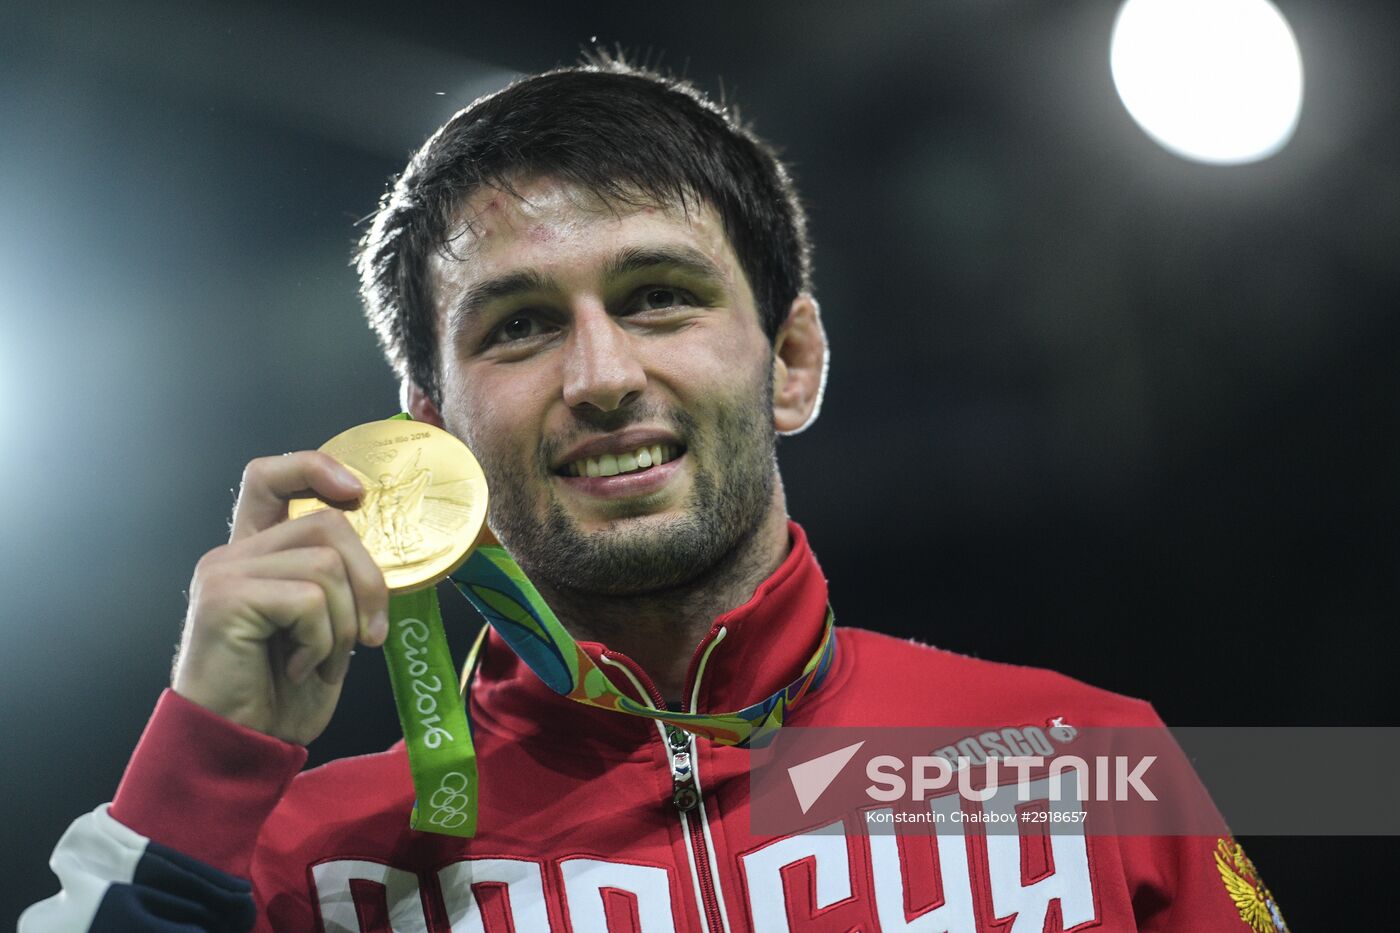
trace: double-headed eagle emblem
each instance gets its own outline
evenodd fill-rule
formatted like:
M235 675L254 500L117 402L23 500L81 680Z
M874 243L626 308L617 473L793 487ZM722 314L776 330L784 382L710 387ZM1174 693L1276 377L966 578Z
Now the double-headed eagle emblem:
M1245 853L1241 845L1233 839L1218 839L1214 859L1224 885L1240 914L1241 919L1255 933L1287 933L1288 929L1277 904L1269 890L1262 882L1252 862Z

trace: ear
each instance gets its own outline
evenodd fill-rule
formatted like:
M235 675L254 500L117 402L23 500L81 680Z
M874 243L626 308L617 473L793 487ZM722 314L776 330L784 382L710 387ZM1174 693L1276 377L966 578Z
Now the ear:
M806 429L818 416L825 387L829 360L828 347L817 302L810 294L803 293L794 300L774 340L774 386L773 399L775 428L781 435L792 435Z
M440 428L445 427L438 407L427 395L422 389L409 379L405 379L401 386L400 400L404 410L410 414L414 420L428 423Z

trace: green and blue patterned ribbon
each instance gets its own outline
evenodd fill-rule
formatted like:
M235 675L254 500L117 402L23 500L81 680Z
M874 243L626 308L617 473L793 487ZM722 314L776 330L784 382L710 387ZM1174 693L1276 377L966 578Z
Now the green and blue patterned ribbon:
M723 745L760 747L768 742L784 722L785 711L822 683L834 656L834 615L828 605L822 641L792 684L759 702L733 713L706 713L659 710L640 704L617 689L559 621L510 555L500 545L479 546L450 579L533 672L556 693L583 704L664 722Z
M497 544L478 547L450 577L455 585L524 662L553 691L579 703L665 723L723 745L756 749L771 740L783 723L788 710L820 686L831 668L835 653L834 614L828 605L822 639L795 681L765 699L732 713L706 713L659 710L642 704L619 691L558 620L518 564ZM434 587L390 598L390 633L384 648L399 717L403 727L416 798L409 826L416 830L466 837L476 833L480 781L463 691L458 693ZM463 685L468 682L485 638L483 629L464 665Z

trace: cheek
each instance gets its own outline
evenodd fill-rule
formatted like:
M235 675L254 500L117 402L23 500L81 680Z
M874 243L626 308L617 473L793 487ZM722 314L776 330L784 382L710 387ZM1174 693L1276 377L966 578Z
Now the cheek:
M714 335L715 339L697 341L688 347L676 348L666 371L675 375L677 388L696 396L695 401L704 405L708 399L728 403L747 399L753 392L761 390L761 382L771 376L771 356L766 338L743 332L729 332Z
M482 463L503 464L516 464L522 451L532 451L534 446L532 427L537 422L528 394L521 392L517 382L509 379L493 378L491 374L477 373L459 373L444 391L443 416L449 430L461 437Z
M731 387L735 379L760 367L765 368L770 364L770 344L760 330L743 326L699 324L682 333L681 339L665 342L653 358L654 372L671 375L690 384L719 381Z
M444 419L448 419L448 427L470 447L490 476L495 475L499 483L504 476L538 476L543 441L550 436L550 417L560 416L560 391L550 366L515 363L507 366L488 364L460 367L455 372L450 391L444 388Z
M767 387L771 372L767 357L755 358L751 347L736 345L723 352L708 354L693 353L680 356L675 367L663 378L678 407L695 422L696 440L703 440L696 452L704 461L735 439L729 435L763 429L772 420L771 409L767 403Z

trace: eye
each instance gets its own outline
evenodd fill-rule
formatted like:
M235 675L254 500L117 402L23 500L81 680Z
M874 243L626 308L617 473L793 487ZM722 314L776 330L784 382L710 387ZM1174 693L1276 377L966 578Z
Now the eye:
M677 304L680 300L676 290L665 288L655 288L646 292L644 296L644 304L651 309L667 307Z
M670 308L686 306L694 306L698 304L694 296L682 289L664 286L650 286L639 292L635 307L640 311L664 310Z
M528 339L539 335L545 332L545 327L534 315L517 313L506 317L492 332L487 341L488 345L508 343Z

